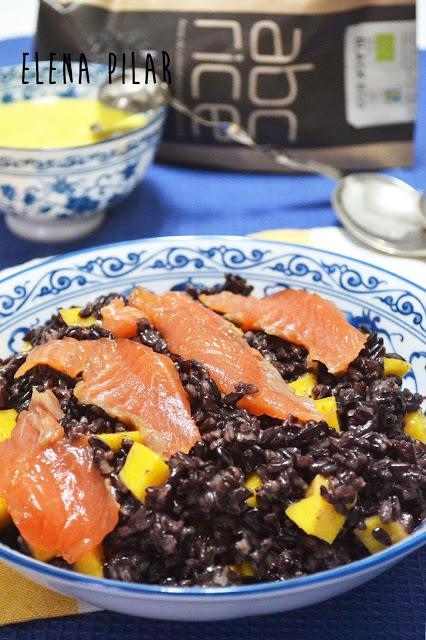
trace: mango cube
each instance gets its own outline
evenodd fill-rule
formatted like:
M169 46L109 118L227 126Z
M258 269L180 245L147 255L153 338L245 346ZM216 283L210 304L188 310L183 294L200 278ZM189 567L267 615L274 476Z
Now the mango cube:
M319 474L317 474L312 481L309 486L305 494L306 498L312 495L317 495L317 494L321 495L321 487L324 486L327 490L329 487L329 479ZM355 497L353 501L344 505L348 508L351 508L356 504L357 498Z
M135 442L131 448L119 476L124 483L137 499L143 502L146 495L146 488L154 486L162 486L166 481L169 474L169 468L157 453L142 444Z
M346 518L341 514L328 502L319 494L314 494L288 506L284 513L301 529L306 533L314 536L330 544L332 544L343 526Z
M389 536L393 544L407 537L408 533L401 522L395 521L385 524L381 522L380 518L376 515L375 515L365 519L365 529L355 529L354 533L370 552L372 555L387 548L373 536L373 530L379 527L385 531Z
M74 567L77 572L90 576L102 578L104 575L103 565L104 563L104 557L102 545L98 545L95 549L87 553L75 563Z
M4 498L0 496L0 530L3 529L10 523L11 519L10 515L8 511L7 504Z
M294 392L297 396L311 396L314 388L317 384L317 380L316 376L312 373L309 372L304 374L288 384L292 388Z
M393 375L403 378L408 372L411 368L411 365L407 362L398 358L385 357L383 358L384 366L384 373L385 377Z
M14 428L15 427L18 413L15 409L7 409L5 410L0 410L0 442L2 442L10 437Z
M82 308L80 307L75 307L71 308L60 308L59 313L65 323L69 326L89 327L95 324L100 324L99 320L95 316L90 316L86 318L82 318L80 315Z
M324 486L327 490L329 486L329 482L327 478L319 474L317 474L312 481L309 486L305 494L305 497L309 497L312 495L316 495L320 494L321 487Z
M242 577L252 577L256 574L252 566L247 562L242 562L241 564L235 565L229 565L229 568L235 573Z
M317 473L307 489L305 498L289 506L286 510L286 515L308 534L313 535L331 544L334 540L343 526L346 519L343 515L336 511L334 507L321 496L321 486L329 488L329 479ZM356 500L354 500L348 507L354 506Z
M118 452L124 439L132 440L135 442L142 443L142 437L140 431L124 431L126 432L101 434L97 434L96 437L106 443L114 452Z
M336 400L334 396L318 399L314 401L317 409L324 417L325 422L332 428L339 432L340 432L340 427L337 412L337 407Z
M44 549L30 545L28 545L29 548L33 557L38 560L42 562L46 562L50 560L55 557L56 557L57 553L53 551L48 549Z
M249 474L246 479L244 483L244 487L248 489L252 492L252 495L248 498L245 501L248 506L253 508L257 506L257 502L256 489L257 489L263 486L263 481L259 474L255 472Z
M408 413L404 420L404 430L405 434L414 439L426 444L426 417L421 409L417 410L419 411Z

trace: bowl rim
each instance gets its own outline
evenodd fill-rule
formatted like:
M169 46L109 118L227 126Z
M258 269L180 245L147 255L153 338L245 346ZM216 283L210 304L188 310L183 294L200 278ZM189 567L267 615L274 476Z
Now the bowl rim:
M54 578L73 584L102 589L123 591L128 593L150 596L162 596L173 595L196 599L225 596L240 597L249 595L270 594L311 586L362 573L381 566L387 567L393 562L426 544L426 529L423 522L421 530L417 529L403 540L380 552L338 567L296 578L281 581L263 582L245 585L214 587L152 585L143 583L124 582L107 578L97 578L44 563L0 543L0 558L5 560L18 567L38 573L47 578ZM279 247L294 248L343 258L388 274L418 289L424 293L425 289L409 279L366 261L335 252L306 245L257 238L248 236L228 235L184 235L137 239L105 244L74 251L27 263L12 269L12 273L0 279L0 284L22 274L55 262L91 252L130 245L159 243L166 244L184 242L189 244L202 240L229 242L252 243Z
M0 543L0 559L8 560L13 565L36 572L47 578L54 578L73 584L110 590L120 590L129 593L145 595L178 595L198 599L202 597L241 596L282 592L329 582L354 575L359 575L382 565L384 570L395 561L422 547L426 542L426 530L416 532L400 542L382 551L362 559L331 569L296 578L291 578L282 581L264 582L242 585L218 587L213 587L152 585L144 583L124 582L107 578L97 578L45 563L29 557Z
M151 109L146 112L149 118L146 123L127 132L119 135L90 143L84 145L55 147L18 147L4 146L0 145L0 153L6 154L8 152L27 154L36 153L71 153L89 149L96 149L101 145L131 138L135 134L140 133L155 124L160 120L164 118L168 110L168 106L161 106L154 109ZM0 71L5 70L21 69L21 64L10 65L0 66ZM88 68L95 67L108 69L107 65L93 62L88 62ZM38 67L44 67L49 64L49 61L39 61ZM61 98L61 96L55 96L43 96L43 98ZM30 61L29 65L35 65L35 61ZM71 64L79 64L74 61ZM61 86L59 83L53 86ZM18 100L20 102L25 100ZM13 104L12 102L6 104Z
M260 238L253 235L223 234L187 234L185 235L170 235L118 241L91 246L42 258L31 259L19 265L7 267L0 269L0 284L20 274L53 262L85 254L97 250L103 250L123 246L144 243L185 242L190 243L205 240L228 242L253 242L280 247L296 248L326 254L354 262L382 272L403 281L425 293L426 288L402 275L393 272L386 268L373 263L337 252L304 244ZM5 278L1 277L2 271L12 271Z

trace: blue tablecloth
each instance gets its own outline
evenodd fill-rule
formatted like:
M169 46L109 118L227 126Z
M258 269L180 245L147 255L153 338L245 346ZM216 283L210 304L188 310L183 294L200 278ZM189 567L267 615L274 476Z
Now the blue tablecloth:
M149 171L145 179L130 197L112 212L104 226L91 237L73 245L37 245L15 238L0 220L0 269L33 258L96 244L135 238L176 234L201 234L218 233L245 234L266 229L282 227L304 228L338 224L329 202L332 184L321 178L309 176L271 176L228 173L155 165ZM253 640L261 638L274 640L425 640L426 565L426 549L414 554L382 576L350 593L317 606L286 614L218 623L176 623L144 620L103 612L71 618L34 622L0 629L0 640L78 638L110 640L117 638L154 638L158 640ZM395 170L391 173L408 181L417 188L426 190L426 51L420 54L419 76L420 80L416 168ZM28 37L0 42L0 65L18 63L20 53L31 45Z

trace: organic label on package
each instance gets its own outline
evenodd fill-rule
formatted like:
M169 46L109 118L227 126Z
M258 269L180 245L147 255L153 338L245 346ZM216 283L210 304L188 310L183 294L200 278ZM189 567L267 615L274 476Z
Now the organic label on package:
M348 27L345 34L344 54L345 70L344 76L346 116L348 123L357 128L413 122L415 116L416 102L416 52L415 43L416 33L414 21L390 21L362 23Z

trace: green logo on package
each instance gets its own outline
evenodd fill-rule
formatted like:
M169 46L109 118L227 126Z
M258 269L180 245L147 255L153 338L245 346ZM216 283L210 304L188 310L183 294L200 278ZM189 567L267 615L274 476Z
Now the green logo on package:
M391 33L380 33L376 35L376 62L391 62L395 60L395 35Z
M385 101L387 104L394 103L400 103L401 101L401 91L398 89L386 89L384 92Z

